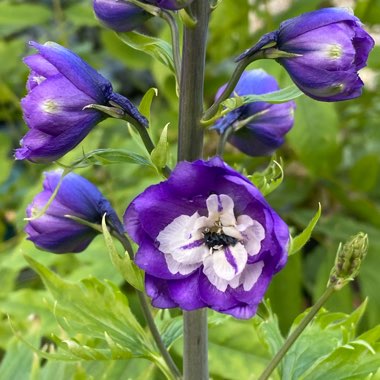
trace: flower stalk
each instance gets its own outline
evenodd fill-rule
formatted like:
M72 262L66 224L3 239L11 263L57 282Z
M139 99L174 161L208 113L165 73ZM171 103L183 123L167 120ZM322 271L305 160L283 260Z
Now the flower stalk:
M297 327L288 337L281 348L272 359L267 367L261 375L258 380L267 380L286 354L291 347L315 316L325 303L336 290L333 286L329 286L320 298L312 307Z
M185 160L192 161L201 157L203 149L203 136L204 132L200 122L203 110L203 99L206 43L210 8L208 2L203 0L195 0L189 8L197 22L194 27L184 26L183 47L180 87L178 154L178 161ZM208 380L208 353L207 310L202 309L188 312L184 311L184 355L183 359L184 375L184 380Z

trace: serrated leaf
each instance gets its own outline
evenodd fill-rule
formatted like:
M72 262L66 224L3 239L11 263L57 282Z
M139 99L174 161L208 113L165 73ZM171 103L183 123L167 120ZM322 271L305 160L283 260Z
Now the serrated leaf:
M168 159L168 146L169 148L167 137L168 124L167 124L162 131L159 141L156 146L151 153L151 158L154 165L160 170L166 166Z
M54 312L58 322L68 334L74 336L78 334L87 338L82 346L88 345L87 341L96 339L104 343L104 347L90 347L85 354L95 355L95 351L100 355L107 355L111 358L112 352L107 345L105 333L116 343L123 347L126 356L131 355L138 357L154 357L156 353L152 342L141 326L137 321L129 307L128 301L115 284L108 282L104 283L94 278L83 279L78 283L69 283L30 257L25 257L29 264L41 277L46 287L54 298ZM73 345L67 348L73 356L78 355L78 348Z
M171 45L167 42L161 39L154 37L149 36L136 32L129 32L127 33L121 33L117 34L120 39L126 44L131 47L137 50L142 51L150 55L157 60L167 67L174 73L175 73L173 58L173 54Z
M109 255L114 266L122 275L125 280L131 285L138 290L144 292L144 273L136 265L130 258L128 254L124 252L123 256L120 256L115 246L111 235L106 225L105 214L102 220L102 226L103 234Z
M251 175L248 175L248 177L255 186L259 189L261 193L265 196L276 190L278 186L282 183L284 176L283 170L281 164L274 160L273 159L265 170L261 172L257 172Z
M305 229L298 235L294 238L291 239L291 242L289 250L289 256L292 255L302 249L306 243L307 243L310 238L315 227L321 215L321 205L319 202L318 206L318 210L309 223Z
M283 103L294 99L304 94L298 87L293 84L283 89L276 91L264 94L259 95L255 95L235 96L224 101L221 104L230 111L231 111L243 105L248 104L255 102L279 103Z
M80 158L69 165L65 166L73 169L78 168L83 168L95 165L100 165L100 166L123 163L130 163L139 165L144 166L148 166L153 167L150 161L144 157L140 155L125 149L97 149L90 152L86 153Z
M150 126L150 119L151 105L154 97L159 95L158 94L158 90L155 88L150 88L144 95L142 99L138 108L139 111L142 115L146 117Z

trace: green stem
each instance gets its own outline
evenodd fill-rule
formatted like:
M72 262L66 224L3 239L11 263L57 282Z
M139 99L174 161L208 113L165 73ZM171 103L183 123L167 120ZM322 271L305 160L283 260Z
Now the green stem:
M203 148L203 137L204 131L200 124L203 108L204 75L205 67L205 61L206 43L209 13L209 7L207 1L203 0L195 0L190 7L192 13L197 20L197 24L193 27L184 26L182 63L180 86L179 125L178 148L178 160L187 160L192 161L201 157Z
M174 377L176 379L181 379L182 377L180 372L166 348L162 340L159 332L156 325L147 300L145 295L141 291L136 291L141 307L144 316L149 329L162 356Z
M224 151L225 146L229 136L233 133L234 129L233 125L232 125L228 127L227 127L220 136L219 139L219 141L217 149L217 155L221 157L223 157Z
M181 75L181 58L180 51L179 34L178 25L175 19L171 13L167 11L163 11L160 13L160 17L164 19L168 24L171 32L172 45L173 51L173 58L175 71L178 84L179 84Z
M231 94L235 88L241 76L245 69L252 61L252 57L247 57L239 62L236 67L225 89L218 99L214 103L204 114L202 120L203 122L207 122L207 120L213 117L218 111L220 104L225 100L230 97Z
M334 286L329 286L325 291L318 301L313 305L306 316L305 316L297 327L288 337L281 348L273 358L267 367L261 375L258 380L267 380L276 367L278 366L282 359L307 326L325 303L329 298L335 291Z
M159 350L170 371L172 374L174 379L178 380L182 378L182 375L164 344L161 338L160 334L156 325L148 302L144 293L137 290L136 291L139 300L142 311L148 327ZM132 259L134 256L133 250L129 241L127 237L118 234L114 236L120 241L124 248L130 255Z
M190 7L190 11L198 23L192 26L184 25L182 61L180 88L178 153L178 161L185 160L192 161L202 157L204 131L200 123L203 109L205 59L207 34L210 8L207 0L195 0ZM184 311L184 351L183 358L184 380L209 380L208 365L208 351L207 310L202 309L188 312Z
M133 125L139 134L144 145L148 153L151 154L155 146L150 136L146 127L142 125L136 120L128 115L125 115L123 119L129 123L129 124ZM162 174L167 178L169 177L171 173L171 169L167 166L165 166L162 170Z
M141 306L142 311L148 327L159 350L171 373L172 373L174 379L181 379L182 375L171 357L162 340L160 334L154 321L153 315L150 310L149 304L145 296L142 292L136 290L137 295ZM126 236L119 233L116 230L112 229L112 235L119 240L123 247L128 253L133 260L134 254L133 249L131 244L129 240ZM73 216L69 215L64 216L79 223L88 226L101 233L102 233L102 228L99 224L92 223L78 217Z

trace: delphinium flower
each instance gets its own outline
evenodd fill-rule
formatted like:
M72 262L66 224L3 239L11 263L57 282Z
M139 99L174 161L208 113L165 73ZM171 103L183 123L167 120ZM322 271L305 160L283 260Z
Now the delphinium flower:
M25 228L28 238L40 249L55 253L74 253L83 251L90 243L98 233L95 229L70 218L66 216L79 218L93 224L101 224L102 218L106 212L107 224L118 233L123 233L123 227L110 203L93 184L80 175L70 173L65 176L54 199L47 208L44 214L34 219L44 209L59 183L62 175L62 170L45 172L42 192L37 194L27 209L27 217L30 218Z
M16 159L26 159L36 162L48 162L58 159L79 144L95 125L105 118L106 114L98 110L85 108L93 104L109 106L111 102L140 123L146 125L147 121L130 101L121 95L113 92L111 83L85 62L78 55L56 43L48 42L42 45L35 42L29 44L38 50L38 54L28 56L24 60L31 70L27 83L28 94L21 102L24 118L30 130L21 141L21 148L17 149L15 155Z
M238 60L248 56L252 56L260 51L267 53L268 58L274 57L288 72L295 84L306 94L315 99L325 101L340 101L357 97L361 94L363 83L357 72L366 65L368 55L374 45L373 38L364 30L361 21L346 9L342 8L326 8L303 14L281 23L279 29L263 36L257 44L240 56Z
M93 0L93 9L98 19L107 27L118 32L124 32L131 31L142 25L145 22L152 16L147 12L138 6L128 2L119 0Z
M218 133L224 133L227 128L233 128L228 138L229 142L241 151L251 156L257 156L270 155L284 143L284 136L292 127L294 123L294 112L295 104L292 100L281 104L272 104L264 102L255 102L244 105L232 111L217 121L212 128L218 131ZM233 93L241 96L245 95L264 94L278 90L279 88L276 79L261 69L244 72L234 90ZM217 92L216 100L224 90L227 85L223 85Z
M252 317L255 313L274 274L286 264L289 233L287 225L268 204L259 191L249 180L223 162L220 158L216 157L208 161L182 162L177 165L168 180L156 185L151 186L135 198L125 212L124 223L127 232L139 246L135 259L137 265L146 272L145 280L146 292L152 299L152 304L159 308L168 308L179 307L185 310L191 310L206 307L244 319Z

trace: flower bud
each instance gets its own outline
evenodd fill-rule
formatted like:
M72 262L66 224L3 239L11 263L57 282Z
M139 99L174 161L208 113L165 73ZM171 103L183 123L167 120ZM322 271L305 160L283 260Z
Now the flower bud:
M281 23L278 30L264 35L257 44L238 57L238 60L260 54L267 58L274 58L285 68L296 85L307 95L315 99L323 101L341 101L357 97L361 95L363 83L358 75L358 71L366 65L368 55L374 45L374 40L363 28L359 19L345 9L341 8L326 8L304 14Z
M126 113L143 125L147 125L147 120L128 99L114 92L110 82L73 52L54 42L48 42L42 45L35 42L30 42L31 46L38 50L38 54L28 56L24 60L31 70L27 83L28 95L20 101L24 117L29 130L21 141L21 148L17 149L15 153L16 159L25 159L35 162L50 162L58 159L78 145L97 124L106 117L106 114L88 105L100 105L107 106L117 104Z
M281 104L272 104L264 102L255 102L244 105L232 111L217 121L212 128L222 133L228 128L232 128L232 132L227 141L244 153L251 156L263 156L271 154L284 143L284 136L292 127L294 123L294 115L295 104L292 100ZM279 86L275 78L268 74L263 69L246 71L242 75L233 92L239 96L264 94L278 90ZM226 85L224 85L217 91L216 100L224 90Z
M335 264L331 271L328 286L332 285L339 289L346 285L348 282L353 280L359 273L361 263L367 254L368 248L368 235L361 232L349 239L344 245L340 244L336 257Z
M124 32L131 31L140 26L152 16L141 8L131 3L121 0L93 0L93 7L96 17L107 27L117 32Z
M56 195L49 205L48 203L61 180L62 170L58 170L45 173L42 192L36 195L26 212L29 220L25 228L28 238L40 249L54 253L74 253L83 251L99 232L90 227L81 223L69 217L78 218L90 223L101 225L102 217L106 213L108 225L119 233L123 233L123 228L115 212L109 202L92 183L77 174L69 173L63 179ZM40 216L36 215L48 205L46 211Z

